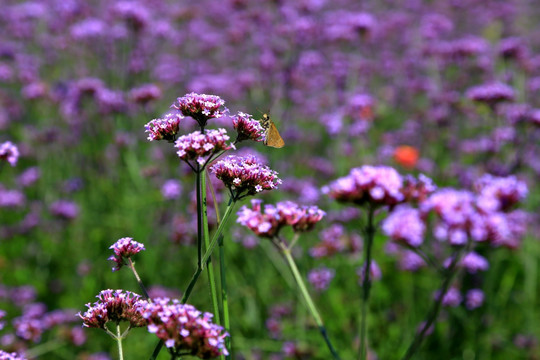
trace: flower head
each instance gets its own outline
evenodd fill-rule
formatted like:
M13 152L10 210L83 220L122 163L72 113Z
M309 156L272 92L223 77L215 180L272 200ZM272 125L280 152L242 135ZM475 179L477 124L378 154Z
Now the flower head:
M220 151L231 149L231 145L226 143L229 139L225 129L221 128L217 130L205 130L204 134L198 131L179 137L174 146L178 149L177 154L181 159L187 162L191 160L196 160L200 165L204 165L210 156Z
M87 304L88 309L84 314L78 313L78 315L83 321L84 327L105 329L105 324L110 321L115 322L126 321L130 323L130 327L142 327L147 325L147 321L142 316L140 312L140 307L146 303L139 295L128 291L120 290L109 290L102 290L97 296L98 300L93 304Z
M323 267L311 270L308 275L308 280L317 291L321 292L327 289L331 281L335 275L335 270L329 268Z
M145 132L148 132L148 141L159 140L166 140L171 142L174 141L179 130L179 125L181 118L179 114L175 113L170 113L161 118L154 119L145 125Z
M482 290L478 289L470 289L466 294L465 304L468 310L472 310L479 307L483 304L485 297L484 293Z
M245 140L252 140L257 142L261 142L265 140L265 131L259 121L252 118L252 115L241 112L238 112L236 115L232 116L233 124L234 129L238 132L237 141L239 142Z
M112 270L117 271L125 264L124 260L136 254L145 249L143 244L135 241L129 237L125 237L120 239L112 245L111 245L109 249L113 249L114 255L108 258L117 264Z
M224 101L219 96L193 93L189 93L182 97L177 98L177 101L171 106L180 111L185 116L189 116L193 118L198 122L199 126L204 127L209 119L221 117L228 112L228 109L224 107Z
M225 339L228 335L221 326L212 323L213 314L201 312L191 305L185 304L180 304L177 300L173 300L172 304L168 298L157 298L151 303L145 303L141 310L143 317L148 321L148 331L155 334L159 338L164 341L166 347L173 349L178 354L187 354L197 356L203 359L211 359L221 355L228 355L228 351L225 347Z
M501 177L497 177L487 174L478 179L478 180L475 184L475 188L478 194L477 203L480 208L485 211L505 211L525 198L528 193L527 185L522 181L518 180L515 176Z
M327 186L323 187L322 191L338 201L345 202L351 202L360 205L367 203L378 205L386 205L393 206L405 200L402 190L403 186L403 179L395 169L385 166L366 166L358 168L353 168L349 175L338 179Z
M243 157L232 155L216 162L210 169L218 179L222 180L225 186L235 190L236 194L244 196L253 195L262 191L275 189L282 181L277 176L277 172L270 169L268 166L262 165L256 157L250 155Z
M0 144L0 161L3 160L7 161L11 166L15 166L18 160L19 156L19 152L17 146L12 143L9 141L5 142Z
M504 101L512 101L515 97L515 93L514 89L507 85L502 83L490 83L471 87L466 93L466 97L474 101L478 102L482 102L492 106Z
M417 247L421 245L423 241L426 226L420 215L420 212L416 209L408 207L400 207L392 212L384 221L382 225L382 231L394 241L402 242L413 247Z
M9 353L2 350L0 350L0 360L26 360L26 358L16 353Z

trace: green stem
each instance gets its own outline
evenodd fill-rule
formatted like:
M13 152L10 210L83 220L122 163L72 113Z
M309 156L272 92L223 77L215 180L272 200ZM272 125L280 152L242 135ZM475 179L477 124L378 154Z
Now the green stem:
M221 297L223 312L223 323L225 330L229 333L229 337L225 338L225 345L229 352L229 356L228 354L225 359L229 360L232 358L231 339L230 323L228 301L228 293L226 281L226 268L225 264L224 243L222 235L219 239L220 272L221 282L221 287L222 299Z
M317 325L319 330L325 341L327 346L331 353L334 359L339 360L339 356L333 346L328 336L321 317L306 287L302 277L300 274L295 262L292 256L290 249L281 243L280 244L280 248L286 259L292 272L295 279L305 300L309 310L315 321Z
M206 175L205 171L201 171L199 175L201 190L201 209L202 225L204 244L206 249L208 249L210 240L208 223L207 208L206 183ZM209 257L206 264L208 267L208 275L210 290L212 304L215 318L217 324L221 324L218 299L217 292L217 285L215 277L214 269L211 263L211 257ZM201 256L198 260L202 261Z
M456 270L464 251L468 252L472 242L470 240L465 248L462 247L455 252L453 260L447 270L446 277L443 281L439 293L439 295L433 304L431 309L421 330L417 333L402 360L407 360L411 358L421 345L425 337L428 330L433 324L437 318L441 308L444 297L448 290L453 279L458 271Z
M121 324L117 323L116 328L116 335L115 337L117 341L119 357L119 360L123 360L123 353L122 340L123 338L121 332L120 325Z
M231 200L225 212L222 220L219 224L218 228L216 232L213 236L209 246L208 246L204 256L202 258L202 264L205 264L209 258L222 233L224 226L227 222L231 214L233 209L236 202ZM181 303L185 303L189 297L191 293L193 288L204 268L202 267L198 267L193 276L182 298Z
M201 176L200 167L197 163L196 180L196 187L197 209L197 256L198 254L197 260L197 264L198 268L202 268L202 232L203 234L202 225L202 215L201 204L202 200L201 196Z
M151 302L149 295L141 279L136 270L133 262L131 258L128 258L128 265L132 271L141 290L145 299Z
M361 325L360 332L360 360L367 360L367 312L371 286L371 277L370 273L372 257L372 247L376 228L374 224L374 208L370 205L368 212L368 219L367 226L365 230L364 247L364 252L365 256L362 289Z

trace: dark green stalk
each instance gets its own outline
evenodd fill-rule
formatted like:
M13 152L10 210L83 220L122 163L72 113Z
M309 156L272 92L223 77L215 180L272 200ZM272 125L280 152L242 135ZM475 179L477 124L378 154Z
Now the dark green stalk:
M202 203L201 194L201 174L200 167L197 163L196 180L196 187L197 209L197 253L198 257L197 259L197 263L198 269L202 267L202 220L201 201Z
M226 268L225 264L224 243L222 235L218 240L219 245L220 267L221 289L221 298L223 313L223 323L225 330L229 333L229 337L225 338L225 346L229 351L229 355L226 356L226 359L229 360L232 358L231 339L230 323L228 301L228 291L226 281Z
M372 247L376 228L374 224L374 208L370 204L368 212L368 222L365 230L364 245L364 256L365 254L364 270L362 286L362 298L361 317L360 340L360 360L367 360L367 311L371 285L371 276L370 272L372 257Z
M150 298L146 289L141 279L136 270L133 262L130 257L129 259L128 257L128 265L132 271L141 290L145 299L151 302Z

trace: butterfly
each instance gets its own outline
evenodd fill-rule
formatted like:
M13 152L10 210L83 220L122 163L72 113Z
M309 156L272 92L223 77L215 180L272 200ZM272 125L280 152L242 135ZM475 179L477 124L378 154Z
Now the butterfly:
M281 148L285 145L284 141L278 131L276 126L270 118L269 114L263 113L263 118L259 120L260 124L265 130L265 138L264 145L276 148Z

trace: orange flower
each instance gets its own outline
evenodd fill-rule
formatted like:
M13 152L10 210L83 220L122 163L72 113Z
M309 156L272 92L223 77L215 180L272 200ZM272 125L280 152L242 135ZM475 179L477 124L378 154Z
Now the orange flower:
M414 147L406 145L403 145L396 148L393 155L396 162L402 166L406 168L414 168L418 162L419 156L419 150Z

